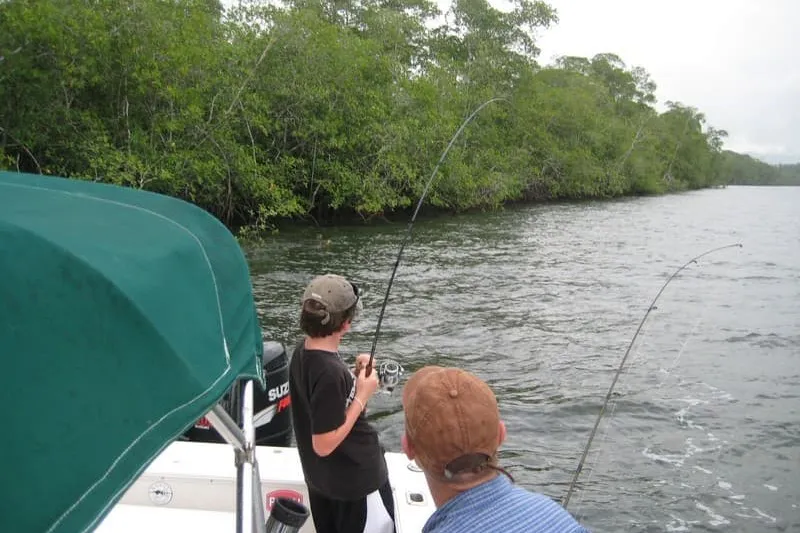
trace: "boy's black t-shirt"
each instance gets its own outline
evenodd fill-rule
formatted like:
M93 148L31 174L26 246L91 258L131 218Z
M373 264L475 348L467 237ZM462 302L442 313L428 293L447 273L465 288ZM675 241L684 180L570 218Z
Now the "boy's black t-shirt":
M295 348L290 365L290 390L295 438L306 482L310 488L331 499L342 500L357 500L376 490L388 480L388 473L383 450L376 431L361 413L350 432L335 450L326 457L320 457L314 451L312 445L312 435L333 431L345 422L346 410L355 397L355 376L337 353L318 350L306 350L302 340Z

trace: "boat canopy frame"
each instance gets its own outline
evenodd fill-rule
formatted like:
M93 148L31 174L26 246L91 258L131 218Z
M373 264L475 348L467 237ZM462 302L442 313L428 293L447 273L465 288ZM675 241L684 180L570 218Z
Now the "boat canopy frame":
M234 448L237 474L236 479L237 494L236 499L236 533L266 533L266 522L261 494L262 490L260 472L255 450L255 430L253 412L253 380L247 380L242 388L243 397L241 403L242 428L241 429L219 402L206 416L211 424L225 441Z

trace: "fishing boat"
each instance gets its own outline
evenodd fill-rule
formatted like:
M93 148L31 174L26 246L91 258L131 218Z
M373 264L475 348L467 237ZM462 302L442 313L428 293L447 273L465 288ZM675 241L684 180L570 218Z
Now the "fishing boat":
M190 203L154 193L90 181L0 171L0 400L6 407L6 432L2 440L0 491L0 531L12 533L138 532L315 531L307 506L308 496L296 448L291 447L285 348L264 338L259 325L247 261L234 236L215 217ZM402 453L386 452L399 533L418 533L435 508L423 475Z

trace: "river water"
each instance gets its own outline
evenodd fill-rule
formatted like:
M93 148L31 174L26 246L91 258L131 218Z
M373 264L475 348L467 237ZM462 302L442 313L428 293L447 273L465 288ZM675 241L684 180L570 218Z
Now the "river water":
M800 531L800 188L731 187L658 197L517 207L494 213L419 219L398 271L383 322L377 358L399 360L408 373L426 364L458 365L479 375L494 388L510 435L501 450L501 461L524 487L562 499L613 376L649 304L668 277L684 262L709 249L738 242L744 246L717 251L684 270L664 291L632 349L567 510L595 532L628 531ZM291 345L298 339L297 314L302 287L316 274L335 271L356 280L365 292L363 313L342 348L345 357L369 350L383 296L407 223L330 228L287 229L248 251L258 306L267 337ZM389 451L400 451L402 418L399 392L374 398L369 413Z

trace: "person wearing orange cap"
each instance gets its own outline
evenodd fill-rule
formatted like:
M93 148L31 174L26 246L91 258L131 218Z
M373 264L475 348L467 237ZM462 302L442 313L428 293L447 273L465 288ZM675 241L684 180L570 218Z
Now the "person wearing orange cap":
M496 397L488 385L474 375L461 369L427 366L413 373L403 390L405 429L401 446L409 459L414 460L423 471L436 507L423 528L423 533L461 533L467 531L518 533L589 533L565 509L548 497L516 486L508 473L498 465L497 451L507 435L505 425L500 419Z
M356 361L356 374L345 364L338 351L342 336L349 330L360 306L358 287L342 276L328 274L314 278L306 288L302 298L300 325L305 334L294 350L289 369L293 425L296 444L309 494L309 502L316 533L394 533L394 504L384 453L377 434L364 415L365 406L378 387L377 371L366 376L365 367L370 354L360 354Z

